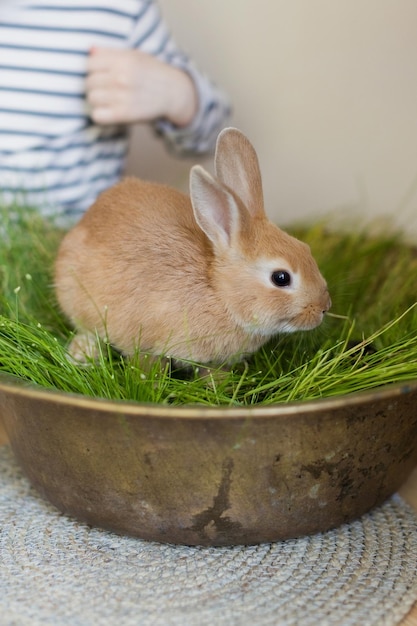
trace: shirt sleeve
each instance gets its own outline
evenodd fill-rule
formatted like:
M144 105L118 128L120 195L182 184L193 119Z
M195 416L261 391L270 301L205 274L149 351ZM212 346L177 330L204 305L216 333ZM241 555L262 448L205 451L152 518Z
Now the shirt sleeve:
M192 122L186 127L179 127L162 118L153 123L154 130L164 141L169 151L181 156L200 155L213 152L217 136L221 129L226 126L231 115L231 106L227 95L210 80L204 73L200 72L193 61L177 46L161 16L159 8L153 0L144 0L141 5L129 43L130 47L136 48L153 55L165 62L188 73L194 83L198 99L198 110Z

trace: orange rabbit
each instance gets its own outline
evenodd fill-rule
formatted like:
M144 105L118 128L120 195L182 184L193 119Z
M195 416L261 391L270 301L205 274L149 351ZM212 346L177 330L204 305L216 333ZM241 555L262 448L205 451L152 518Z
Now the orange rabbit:
M74 358L81 360L96 353L96 332L126 355L132 355L137 348L154 355L168 355L178 361L193 360L203 364L232 362L252 353L277 333L311 329L320 324L331 303L327 287L308 246L281 230L269 221L264 211L261 176L256 152L247 138L238 129L228 128L221 132L217 140L214 178L199 165L192 167L190 175L190 197L170 187L129 177L102 194L73 229L63 239L56 261L55 284L59 304L77 330L69 349Z

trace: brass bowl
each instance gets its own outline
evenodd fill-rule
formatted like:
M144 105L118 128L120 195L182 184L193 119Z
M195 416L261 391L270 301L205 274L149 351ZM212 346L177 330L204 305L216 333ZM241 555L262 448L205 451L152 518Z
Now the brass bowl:
M417 464L417 381L336 398L300 403L249 408L174 407L99 400L55 391L42 390L3 374L0 378L0 410L15 456L35 488L62 512L96 526L150 540L191 545L217 545L252 544L285 539L326 530L352 520L381 503L399 488Z

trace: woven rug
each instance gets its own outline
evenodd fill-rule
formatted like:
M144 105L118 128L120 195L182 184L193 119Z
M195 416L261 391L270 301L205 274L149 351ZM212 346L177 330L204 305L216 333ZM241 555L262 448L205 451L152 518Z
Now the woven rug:
M358 521L315 536L249 547L205 548L165 545L122 536L88 526L68 518L38 496L19 469L9 448L3 447L0 452L0 626L71 626L268 626L397 626L417 598L417 520L412 510L397 496Z

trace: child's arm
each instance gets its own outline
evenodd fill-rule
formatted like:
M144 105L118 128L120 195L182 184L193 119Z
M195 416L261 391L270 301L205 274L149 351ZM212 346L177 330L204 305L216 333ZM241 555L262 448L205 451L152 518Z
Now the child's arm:
M115 123L151 122L156 131L164 140L169 150L181 155L206 153L213 150L218 133L227 123L230 116L230 105L226 95L210 81L176 45L160 15L156 3L149 2L134 24L126 49L95 49L90 56L88 64L87 91L93 118L98 124Z

